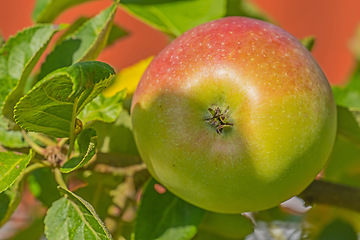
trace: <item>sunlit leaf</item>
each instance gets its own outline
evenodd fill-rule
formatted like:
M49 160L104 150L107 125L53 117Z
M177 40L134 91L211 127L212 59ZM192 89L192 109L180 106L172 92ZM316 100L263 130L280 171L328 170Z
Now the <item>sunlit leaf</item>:
M358 63L349 81L346 86L342 87L336 87L338 86L333 87L333 92L335 99L336 103L341 106L359 110L360 108L360 64Z
M315 43L315 37L313 36L310 36L306 37L302 39L301 38L301 42L310 52L313 48Z
M94 0L37 0L36 2L35 9L34 9L32 17L35 22L42 23L51 22L60 14L67 9L76 5L86 2L92 1Z
M79 147L80 155L74 157L70 159L62 166L60 170L64 173L68 173L82 167L83 166L90 161L95 154L96 152L97 140L96 131L92 128L87 128L81 132L77 138L77 142Z
M20 100L15 109L15 120L21 127L29 131L40 132L56 137L69 137L70 129L75 126L71 124L75 122L73 114L77 115L85 106L88 103L104 90L110 83L112 77L115 73L111 67L105 63L93 61L94 62L80 62L69 67L56 70L41 81L26 95Z
M84 61L95 60L98 55L105 46L106 46L108 37L117 8L117 4L113 4L113 5L99 13L98 15L86 21L71 34L67 35L66 38L56 45L55 49L47 56L46 61L42 64L40 73L37 79L41 79L51 72L59 68L66 67L80 61Z
M6 152L0 152L0 192L2 192L11 186L20 175L21 173L26 167L32 158L34 157L35 153L34 151L30 150L29 154L24 154L20 155L10 151Z
M184 32L196 26L221 17L225 15L226 11L226 0L180 0L171 2L165 1L150 4L142 4L128 3L121 1L120 2L128 11L137 16L149 24L160 30L173 36L179 36Z
M177 197L168 191L162 194L158 193L154 188L154 185L158 183L153 179L150 180L146 186L143 193L141 203L139 207L137 221L135 229L135 240L170 240L168 239L177 240L181 240L190 239L196 235L197 227L201 221L205 211L186 202Z
M110 123L115 121L118 117L123 108L122 103L126 96L126 91L124 90L111 97L106 98L103 94L101 94L88 104L79 115L79 119L81 119L83 123L87 124L96 121L108 122Z
M262 20L264 21L273 22L271 18L263 11L251 1L249 0L227 0L227 9L226 16L241 16L253 18Z
M109 232L106 228L104 224L98 216L92 206L82 198L67 190L60 188L59 189L65 196L53 203L52 207L48 211L47 215L45 218L45 234L48 240L108 240L112 238Z
M64 26L56 26L48 24L43 24L28 28L18 33L13 37L9 38L7 42L0 48L0 82L2 83L0 86L0 107L2 114L8 121L13 121L13 110L15 105L24 93L24 90L28 76L48 44L54 34L58 31L64 28Z

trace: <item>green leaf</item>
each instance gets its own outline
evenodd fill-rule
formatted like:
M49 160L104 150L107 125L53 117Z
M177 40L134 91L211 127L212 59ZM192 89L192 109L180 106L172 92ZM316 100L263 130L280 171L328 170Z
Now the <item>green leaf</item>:
M52 173L51 169L47 168L39 168L41 169L37 169L31 173L28 177L28 185L31 192L36 198L37 199L42 202L45 206L50 207L52 203L61 197L57 189L57 184Z
M49 73L59 68L66 67L80 61L84 61L95 60L98 55L106 45L108 37L117 8L117 4L113 4L112 6L104 10L96 16L88 20L79 28L74 32L66 37L62 42L58 43L54 50L47 56L46 60L41 67L41 71L38 77L39 80L44 77Z
M59 187L60 192L67 195L66 196L56 201L48 211L47 215L45 218L45 234L48 240L97 240L102 239L107 240L112 238L109 232L102 221L97 215L94 209L90 204L80 197L69 191Z
M108 122L110 123L115 121L118 117L123 108L122 103L126 96L126 90L124 90L119 93L111 97L106 98L101 94L99 95L90 102L79 115L79 119L86 124L96 121Z
M82 167L83 166L90 161L95 154L96 152L97 140L96 131L92 128L87 128L81 132L77 138L77 142L79 147L80 155L72 158L67 161L61 168L61 172L66 173L68 173Z
M28 145L24 139L20 131L15 131L9 130L7 129L7 125L4 120L3 122L0 118L0 145L11 148L18 148L27 147Z
M35 153L34 151L30 150L29 154L24 154L20 155L10 151L6 152L0 152L0 192L2 192L9 188L15 181L20 175L21 173L26 167L32 158L34 157Z
M107 40L106 46L110 46L111 45L115 42L121 38L128 36L129 33L124 29L120 26L116 24L112 24L114 25L112 26Z
M18 178L15 182L15 183L11 185L8 189L0 193L0 227L6 223L10 218L11 216L18 206L20 202L22 194L23 186L23 180Z
M79 114L85 106L89 102L102 92L104 88L110 84L112 76L116 73L111 67L105 63L93 61L94 62L80 62L69 67L59 69L50 74L36 85L31 91L20 100L15 109L15 120L18 125L29 131L39 132L60 138L69 137L71 128L74 128L75 119L72 113Z
M31 222L29 226L28 224L25 229L22 229L16 233L17 234L10 239L12 240L25 240L23 239L30 240L37 240L42 239L44 228L43 218L37 218Z
M20 32L15 36L8 39L8 41L4 44L0 50L0 82L2 83L0 87L0 108L2 111L2 115L9 121L13 121L13 108L23 94L27 79L31 71L35 65L48 44L52 37L57 31L62 30L65 26L56 26L48 24L43 24L28 28Z
M338 123L338 132L336 140L330 157L324 172L324 178L329 181L341 183L356 187L360 187L360 176L358 173L360 170L360 129L359 124L355 118L352 112L347 109L343 107L337 107Z
M79 17L75 22L74 21L61 36L58 40L57 42L60 43L62 42L71 35L78 31L90 18L86 17ZM124 37L128 35L130 33L124 29L120 26L114 23L113 24L111 28L107 41L106 46L108 46L112 44L119 39Z
M37 0L36 2L35 9L34 9L32 17L35 22L42 23L51 22L60 14L67 9L76 5L86 2L92 1L94 0Z
M319 240L336 240L340 239L349 240L356 240L358 239L356 230L354 228L351 224L343 220L339 219L335 219L329 224L324 228L317 238Z
M359 145L360 147L360 124L359 120L357 116L358 112L355 112L343 107L339 106L337 106L338 132L338 137L346 138L347 140Z
M138 151L135 142L132 132L131 119L129 113L126 111L121 111L121 112L115 123L107 123L98 121L92 124L92 127L96 129L98 136L98 148L100 152L107 153L117 153L129 155L138 155Z
M81 16L72 23L69 26L61 35L57 41L57 45L58 44L60 43L73 34L77 31L78 31L81 26L91 18L89 17L87 17Z
M263 11L258 8L252 1L246 0L227 0L227 7L226 16L241 16L253 18L262 20L264 21L273 22L267 14Z
M225 15L226 11L226 0L181 0L172 2L160 1L163 3L156 3L153 0L148 2L154 2L153 4L140 4L121 2L129 12L135 15L154 27L164 32L173 36L178 36L190 29L196 26L221 17ZM135 1L127 1L131 3Z
M334 87L332 88L335 100L338 105L354 109L360 109L360 63L358 63L348 83L345 87Z
M101 219L105 219L105 217L109 216L110 207L115 204L114 199L114 191L117 187L120 184L124 181L124 177L111 174L107 174L91 171L86 171L82 172L77 172L79 180L87 183L86 186L79 188L75 193L81 197L85 199L96 209L97 213ZM124 197L124 194L121 195Z
M5 40L0 30L0 48L5 42Z
M254 227L252 221L248 218L240 214L224 214L212 212L207 211L204 218L199 227L199 229L203 230L209 233L212 233L220 237L227 239L243 239L254 231Z
M183 240L190 239L194 237L197 231L197 227L200 223L204 215L205 211L186 202L177 197L168 191L162 194L158 193L154 188L154 185L158 183L152 178L147 184L144 190L141 202L138 211L137 221L135 229L135 240Z
M306 37L300 40L303 45L310 51L312 51L313 48L315 43L315 37L313 36L310 36Z

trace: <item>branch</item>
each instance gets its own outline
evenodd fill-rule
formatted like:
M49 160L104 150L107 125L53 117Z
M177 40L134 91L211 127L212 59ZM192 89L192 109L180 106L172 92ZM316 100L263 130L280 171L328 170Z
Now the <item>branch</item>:
M352 210L360 212L360 189L358 188L348 186L340 184L334 183L329 182L321 180L314 180L301 194L300 192L299 197L303 199L306 203L310 205L316 203L335 206Z

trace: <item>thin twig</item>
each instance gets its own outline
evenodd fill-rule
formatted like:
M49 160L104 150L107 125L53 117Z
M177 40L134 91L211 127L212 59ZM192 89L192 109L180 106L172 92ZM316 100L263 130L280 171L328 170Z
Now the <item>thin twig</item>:
M55 179L59 186L65 189L69 189L68 188L64 180L61 172L59 168L55 168L54 171L54 173Z
M44 164L40 163L35 163L33 164L32 164L26 167L21 174L24 175L26 175L33 171L37 169L47 167Z
M50 138L42 134L29 133L31 137L32 137L44 144L44 145L49 146L56 146L56 143Z
M31 138L27 135L26 131L23 130L21 131L24 139L29 145L31 148L35 150L35 152L36 152L41 155L44 155L46 152L45 148L44 148L40 146L30 139Z
M94 171L101 173L109 173L115 176L125 176L123 177L129 176L133 176L135 173L140 171L146 169L146 167L145 163L140 163L142 164L137 164L126 167L121 167L121 168L108 165L104 164L97 164L94 169Z
M349 209L360 212L360 189L358 188L348 186L340 184L334 183L329 182L321 180L315 180L298 196L303 199L308 205L319 203L317 204L322 204L335 206Z

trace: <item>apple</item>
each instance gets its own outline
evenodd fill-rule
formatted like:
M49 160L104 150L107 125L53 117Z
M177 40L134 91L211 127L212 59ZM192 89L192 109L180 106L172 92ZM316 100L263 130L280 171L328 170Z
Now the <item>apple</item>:
M308 50L293 36L277 26L258 20L242 17L228 17L203 24L188 31L176 39L158 54L147 68L138 85L132 100L131 111L134 137L141 157L154 177L170 191L181 198L195 205L208 210L221 213L237 213L267 209L273 207L303 191L313 180L326 163L333 146L336 133L336 108L330 86L324 74Z

